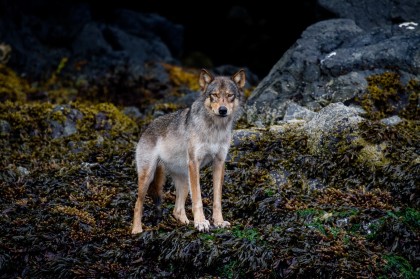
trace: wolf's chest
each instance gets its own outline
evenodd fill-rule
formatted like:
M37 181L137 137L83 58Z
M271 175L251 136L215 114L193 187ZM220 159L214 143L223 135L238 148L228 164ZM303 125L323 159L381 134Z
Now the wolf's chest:
M229 147L230 141L230 133L224 132L225 133L210 134L206 135L196 146L196 153L197 157L201 158L208 157L214 158L214 156L218 155L222 155L227 153Z

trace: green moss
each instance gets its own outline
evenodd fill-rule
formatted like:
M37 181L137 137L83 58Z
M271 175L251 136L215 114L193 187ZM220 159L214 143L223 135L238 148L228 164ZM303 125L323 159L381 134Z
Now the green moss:
M102 148L110 148L117 151L120 143L125 144L127 148L134 149L134 144L138 139L138 126L133 120L123 114L118 108L111 104L99 104L93 105L82 103L74 103L59 110L54 110L55 106L49 103L29 103L25 104L6 102L0 104L0 119L7 122L10 126L10 132L3 135L3 162L12 161L19 158L28 164L36 164L36 160L54 159L59 160L65 159L81 162L93 157L95 162L103 160L100 150ZM82 118L77 121L76 132L68 136L63 136L53 139L52 134L54 120L64 126L68 120L68 116L72 109L82 113Z
M258 231L254 228L242 228L238 226L237 226L232 229L232 234L236 237L242 239L246 239L251 242L254 243L260 239L260 235Z
M58 104L65 104L76 100L78 93L77 89L71 88L60 88L56 89L50 89L45 91L48 97L48 99L51 103Z
M21 78L11 69L4 65L0 64L0 102L10 101L15 102L15 101L22 102L26 100L26 95L32 91L31 87L26 80Z
M394 212L392 211L388 211L388 215L391 217L401 221L412 228L414 230L419 230L420 228L420 211L413 208L406 208L402 210Z
M420 120L420 105L419 107L420 99L420 82L415 80L410 80L406 88L408 95L408 105L402 110L401 114L404 118L414 120Z
M414 269L414 267L408 262L406 258L393 254L389 254L387 255L383 255L383 258L385 263L384 268L384 272L386 277L380 277L383 278L389 278L389 277L393 278L395 277L407 279L412 279L419 278L420 274L420 270L418 269Z
M38 135L40 131L44 131L48 129L48 124L46 121L47 117L52 111L54 105L47 103L18 103L7 101L0 104L0 118L9 122L12 129L12 134L16 137L28 137L32 135Z
M241 274L240 269L237 268L240 266L237 260L233 260L225 264L221 267L219 267L219 269L218 273L224 278L233 279L231 278L236 278Z

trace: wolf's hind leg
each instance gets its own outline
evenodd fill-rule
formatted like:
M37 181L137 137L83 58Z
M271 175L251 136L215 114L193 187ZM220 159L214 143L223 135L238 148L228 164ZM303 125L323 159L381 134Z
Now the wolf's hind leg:
M189 224L189 221L186 215L185 207L185 203L188 196L188 177L178 176L173 176L173 178L176 190L176 197L175 206L173 212L174 217L180 222L184 224Z
M148 192L148 193L151 197L152 198L155 205L155 210L157 218L160 219L162 215L161 204L162 204L163 194L163 186L165 183L165 173L163 165L158 164L155 171L154 178L149 187Z
M138 174L138 196L135 205L134 213L132 230L132 234L142 233L142 221L144 202L147 191L152 180L154 175L155 170L155 166L147 166L139 169Z

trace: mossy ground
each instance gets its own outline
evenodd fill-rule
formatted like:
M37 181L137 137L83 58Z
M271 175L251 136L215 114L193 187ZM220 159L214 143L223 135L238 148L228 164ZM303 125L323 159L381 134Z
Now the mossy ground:
M166 184L162 218L157 220L149 197L145 206L144 233L134 236L129 233L137 191L134 161L134 147L142 127L121 112L119 107L110 103L74 102L69 107L79 110L84 116L77 124L78 132L69 136L51 139L49 120L64 121L63 115L53 112L54 104L47 102L12 102L0 103L0 119L8 122L12 129L0 135L1 154L0 165L0 278L132 278L332 278L418 278L420 214L419 208L420 146L419 122L413 119L388 128L377 121L366 120L360 124L362 141L351 144L345 136L338 138L336 152L312 156L305 135L296 129L286 129L281 133L265 131L242 142L230 150L231 159L227 162L223 198L224 217L233 225L228 229L213 229L208 233L199 233L192 226L179 225L171 215L176 197L170 178ZM210 219L212 202L211 169L205 168L201 173L205 215ZM367 145L380 147L381 158L372 163L363 148ZM191 202L187 200L187 215L191 219ZM106 115L98 121L97 114Z
M403 84L399 74L394 72L386 72L381 74L371 76L367 78L368 84L367 92L360 97L358 101L367 112L367 116L371 119L380 119L399 114L401 116L408 119L420 120L420 109L419 105L420 101L420 81L412 79L407 84Z

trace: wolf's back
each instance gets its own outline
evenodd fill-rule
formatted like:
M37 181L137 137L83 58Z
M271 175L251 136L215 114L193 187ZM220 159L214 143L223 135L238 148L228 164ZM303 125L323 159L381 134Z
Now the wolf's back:
M188 109L185 109L167 114L159 117L152 121L143 133L141 137L145 139L155 140L159 137L163 136L164 137L169 134L176 134L180 131L185 131L185 126L187 115Z

